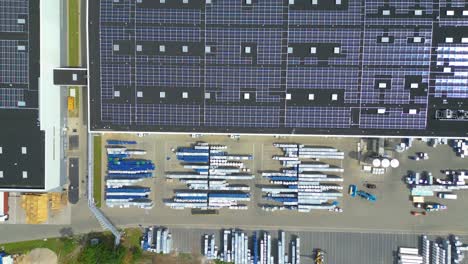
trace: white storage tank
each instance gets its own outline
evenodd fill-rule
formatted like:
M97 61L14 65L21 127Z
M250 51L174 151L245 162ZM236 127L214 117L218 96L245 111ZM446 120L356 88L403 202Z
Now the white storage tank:
M392 159L390 162L390 166L393 168L395 168L399 167L399 161L396 159Z
M381 166L384 168L386 168L390 167L390 160L386 158L383 158L381 161Z
M381 160L378 158L376 158L372 160L372 166L375 167L380 167L381 165Z

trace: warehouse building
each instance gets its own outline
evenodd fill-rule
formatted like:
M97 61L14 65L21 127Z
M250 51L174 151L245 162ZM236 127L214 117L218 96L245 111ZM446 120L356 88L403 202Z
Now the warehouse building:
M468 7L463 0L384 1L339 0L333 1L285 0L101 0L88 2L89 129L96 132L155 132L285 134L368 136L436 136L465 137L468 132Z
M58 96L63 92L58 88L53 86L51 79L52 69L60 65L60 30L60 1L56 0L39 1L33 0L5 0L0 2L0 157L0 191L29 191L33 192L48 191L59 189L65 182L63 140L63 117L61 113L61 105Z

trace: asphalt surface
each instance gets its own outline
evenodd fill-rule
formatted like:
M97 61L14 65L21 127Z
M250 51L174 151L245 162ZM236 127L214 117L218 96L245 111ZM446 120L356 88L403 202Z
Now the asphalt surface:
M67 229L67 233L80 234L87 233L93 231L102 231L101 227L88 208L86 199L82 199L75 205L70 205L71 208L67 223L72 223L70 224L45 224L39 225L17 224L0 224L0 243L14 242L21 241L41 239L52 237L61 237L63 231Z
M362 233L326 232L295 232L285 231L288 246L292 238L298 236L301 240L301 263L313 263L313 257L316 249L320 249L326 252L326 263L335 264L392 264L396 263L396 254L399 247L420 247L420 236L416 234L384 234ZM190 252L201 254L203 249L201 241L204 234L214 234L216 237L216 244L222 251L222 231L211 229L196 229L178 228L176 229L169 229L173 236L174 248L183 252ZM272 236L272 255L274 255L276 260L278 230L267 230ZM445 239L446 236L437 237L431 235L428 239ZM252 241L251 237L252 231L246 231L250 238L249 242L251 246ZM460 237L461 241L468 241L468 236ZM258 236L265 230L256 230ZM289 245L287 248L289 257Z
M395 253L398 247L419 247L419 234L406 234L402 233L390 234L382 234L363 232L327 232L318 230L314 232L282 228L255 228L245 227L244 229L249 235L253 231L268 231L273 237L277 236L279 230L284 230L287 235L287 240L290 241L291 237L296 235L301 238L301 263L312 263L311 257L314 249L319 248L327 252L328 263L339 264L395 264ZM72 206L72 225L0 225L0 243L36 239L43 239L49 237L57 237L70 233L77 234L102 230L87 208L86 202L82 199L78 204ZM219 248L222 242L219 238L222 229L212 229L218 227L204 228L197 228L192 225L179 226L175 225L167 225L173 235L174 249L183 252L200 254L202 249L201 239L204 234L214 234L218 236L216 242ZM431 239L444 238L449 234L444 232L440 237L430 236ZM468 236L460 236L461 242L468 242ZM277 243L273 239L274 249ZM234 226L225 226L226 229ZM312 217L311 224L315 221ZM292 223L295 218L291 218Z
M79 158L70 158L69 161L69 171L68 169L69 177L69 191L68 195L70 203L75 204L78 202L79 198Z
M70 136L69 137L69 150L75 150L79 148L79 136L77 135L72 135Z
M401 166L384 175L372 175L361 172L361 166L356 159L351 158L356 150L358 139L346 138L292 137L277 139L272 137L244 136L238 142L226 136L203 137L196 139L181 135L155 135L140 137L120 134L103 137L103 143L107 139L131 139L140 142L136 147L147 150L146 158L155 161L157 169L155 178L146 181L142 184L152 187L152 198L156 206L150 210L143 210L136 208L123 209L102 207L104 212L116 225L126 225L136 222L146 225L155 224L170 225L175 227L192 226L196 228L208 228L235 227L260 229L265 228L312 231L370 232L375 233L421 233L428 232L440 234L451 233L468 234L468 222L464 220L468 217L468 203L463 202L468 196L468 191L458 191L460 198L454 201L443 201L450 208L446 211L433 213L425 217L414 217L409 212L414 209L410 200L410 191L402 180L409 170L431 170L435 176L443 176L439 171L446 168L464 168L468 162L457 157L449 146L440 146L432 148L421 142L417 142L408 152L394 155L400 159ZM267 182L259 176L250 183L253 199L248 203L249 209L244 211L222 209L219 215L201 216L192 216L189 210L173 210L163 205L163 199L172 198L174 189L187 188L177 181L168 182L163 179L164 172L182 169L179 162L175 161L175 156L171 149L180 146L188 146L195 141L207 141L213 143L229 145L229 153L254 154L254 161L246 165L254 172L279 168L279 163L271 159L272 155L280 153L271 145L275 142L293 142L317 146L332 146L344 151L347 158L342 161L325 161L343 167L346 171L341 175L344 179L344 197L338 200L344 212L340 214L326 211L316 211L309 213L302 213L290 211L267 212L260 209L259 204L264 203L260 189L254 186ZM377 203L372 203L359 198L352 198L347 195L348 184L355 184L361 187L365 181L377 184L377 189L369 191L377 195ZM410 161L407 157L418 151L429 151L430 161ZM106 157L101 157L104 165ZM392 144L387 151L391 153ZM434 198L434 202L441 202Z

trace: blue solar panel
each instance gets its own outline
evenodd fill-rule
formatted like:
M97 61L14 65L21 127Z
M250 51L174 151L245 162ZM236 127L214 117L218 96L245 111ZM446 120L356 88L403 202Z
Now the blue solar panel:
M329 129L338 134L362 134L371 129L371 133L389 134L398 129L421 135L429 132L435 109L441 107L442 100L454 99L443 104L452 106L467 98L468 32L468 25L468 9L463 1L403 0L393 1L381 0L363 1L359 0L319 1L297 0L293 1L275 0L236 1L226 0L152 1L148 0L100 0L98 11L91 15L91 21L99 20L99 32L94 35L99 44L99 67L92 72L99 73L99 78L90 81L98 87L92 103L96 102L94 124L95 129L107 128L173 131L219 131L309 133ZM451 36L454 41L446 43L446 38Z
M183 106L179 105L168 105L146 104L143 105L139 105L136 109L136 119L135 123L139 125L146 125L151 124L158 125L162 124L172 126L185 126L189 125L194 126L200 126L200 107L197 105L187 105Z
M289 10L288 16L289 20L289 24L294 25L324 25L329 26L333 25L340 26L345 26L353 25L357 26L361 25L363 18L362 9L363 11L363 1L359 0L348 0L348 6L345 13L343 10L328 10L320 12L321 11L317 10L312 11L307 9L298 10L298 9Z
M143 23L147 24L154 23L161 23L184 24L199 25L203 22L201 18L202 13L198 10L182 10L160 9L162 10L154 9L150 9L137 7L138 15L136 19L137 23Z
M0 54L3 54L0 57L0 65L1 77L0 83L10 83L21 84L28 85L28 53L26 50L27 46L22 41L12 40L0 40ZM20 50L22 46L24 50Z
M37 102L31 94L37 92L37 85L30 85L30 75L29 14L29 1L25 0L19 0L11 1L0 1L0 108L37 108Z
M9 0L5 0L0 2L0 32L27 32L28 28L29 5L29 1L23 0L14 0L16 1Z
M245 106L206 106L206 120L207 126L237 126L249 128L275 128L279 127L280 107L267 107Z
M391 109L386 109L385 118L382 118L382 114L374 113L365 113L361 114L361 127L369 129L390 129L398 131L404 129L424 129L426 126L425 118L424 118L426 114L425 109L418 109L420 113L414 114L405 113L402 108L389 108Z
M123 0L118 2L112 1L105 1L101 2L101 6L100 21L102 23L123 23L127 22L127 23L131 21L131 12L134 5L134 0Z
M24 101L24 91L21 89L15 89L3 88L1 89L0 90L0 107L7 108L14 108L18 107L18 102Z
M214 24L223 25L227 24L250 25L256 25L260 26L265 25L282 25L284 20L283 16L284 10L285 12L284 0L257 1L254 5L248 6L242 4L242 1L222 0L217 0L212 4L207 4L206 9L206 23L209 25L216 25Z
M286 127L296 128L294 127L303 128L325 128L330 129L345 128L349 128L351 124L351 109L344 107L304 107L288 107L286 114Z

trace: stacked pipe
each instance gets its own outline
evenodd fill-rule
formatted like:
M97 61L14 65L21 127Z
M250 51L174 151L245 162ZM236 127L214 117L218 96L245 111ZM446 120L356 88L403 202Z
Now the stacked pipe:
M452 235L451 240L453 251L453 259L454 263L459 264L457 263L462 263L465 257L465 253L463 253L468 251L468 245L461 242L457 236L453 236Z
M430 262L430 242L427 237L428 236L423 235L422 238L422 251L423 263L425 264L429 264Z
M263 235L263 239L261 239L260 244L260 260L259 264L273 264L274 262L274 256L271 255L272 250L271 249L271 245L272 239L271 241L271 236L268 232L264 232Z
M326 210L335 210L337 203L336 199L342 196L342 191L343 187L337 184L343 181L343 178L331 175L327 175L327 172L343 172L342 168L329 166L329 164L304 162L302 159L308 159L312 157L308 153L320 153L323 158L332 159L337 157L341 157L345 154L333 148L318 147L307 147L303 145L292 144L277 143L273 145L282 149L285 155L281 156L274 156L273 159L281 161L283 166L287 166L278 172L262 172L262 176L268 178L272 186L263 187L262 191L267 194L263 198L283 204L280 206L264 205L262 208L269 211L278 210L297 210L301 212L308 212L319 209Z
M172 251L172 234L166 228L150 227L145 230L142 242L142 250L149 251L157 253L168 254Z
M291 256L291 263L294 264L300 264L300 238L298 237L296 237L296 239L292 241Z
M278 244L278 264L287 264L287 259L285 259L285 246L286 242L285 237L285 233L281 231L280 231L279 235Z
M400 247L398 251L399 263L402 264L422 264L423 262L423 257L419 255L419 250L416 248L408 248Z
M137 143L138 142L134 141L118 140L109 139L111 140L107 140L107 144L110 145L136 145Z
M223 242L222 247L222 251L218 253L218 248L216 245L214 235L204 235L203 254L207 259L213 260L217 259L225 262L237 264L274 264L278 263L285 264L289 264L293 263L300 264L300 239L298 236L290 241L290 255L286 254L286 247L287 243L284 232L279 232L277 248L277 259L273 255L274 250L272 246L273 239L269 232L264 232L257 238L257 232L253 232L252 243L249 243L249 238L247 234L240 230L234 229L227 229L222 232L222 236Z
M445 254L444 259L444 263L451 264L452 262L452 246L449 240L444 240L443 245Z
M106 193L105 197L107 206L125 208L132 206L141 208L148 209L153 207L153 201L149 199L150 193L150 188L133 186L147 178L152 178L155 167L152 161L139 158L131 158L136 155L145 155L147 151L135 149L131 150L121 145L134 145L137 141L108 140L106 148L107 156L107 162Z
M423 235L422 238L422 262L418 262L416 263L432 264L457 264L461 263L464 259L464 252L468 250L468 245L462 243L457 236L452 236L447 239L443 240L443 242L439 244L438 242L428 240L427 236ZM416 262L407 262L410 263L414 263Z
M436 242L432 242L431 245L431 264L440 264L440 250L439 246Z
M120 187L128 185L133 185L138 183L144 180L145 179L153 177L153 173L146 173L130 174L112 173L108 173L106 179L106 185L109 187Z
M280 148L285 152L285 156L274 156L273 159L279 160L288 163L293 164L301 158L314 159L344 159L344 152L339 152L336 148L318 147L313 147L296 144L275 143L274 146Z
M444 264L450 264L449 262L445 262L448 260L446 258L447 254L445 249L441 248L439 248L441 253L439 256L439 263Z
M241 231L233 229L234 230L224 230L223 235L223 251L218 255L218 249L215 242L215 235L205 235L204 238L205 243L204 248L204 256L208 259L214 260L215 259L223 260L223 261L236 264L250 264L252 260L251 252L249 248L249 244L248 235Z
M296 264L296 246L295 241L292 241L291 244L291 264Z
M228 251L229 246L229 242L230 230L224 230L223 235L223 247L222 258L224 262L231 262L231 254L229 250Z
M226 152L227 147L223 145L210 145L206 143L198 143L189 148L179 148L176 152L177 159L183 163L184 168L193 170L193 172L166 172L166 179L176 179L186 184L190 191L177 191L173 199L165 202L166 205L175 209L196 208L201 209L219 209L223 208L236 209L245 209L248 207L240 202L250 201L250 187L245 184L232 184L228 182L231 180L250 180L255 177L247 172L250 170L245 167L243 161L252 159L252 155L231 155Z
M204 239L204 256L208 259L216 259L217 257L217 248L215 245L215 237L212 233L212 235L209 235L205 234Z
M107 206L112 207L118 206L120 207L124 207L132 205L142 207L152 207L152 201L148 197L150 193L150 188L137 186L124 186L126 187L112 188L106 188L106 202Z

